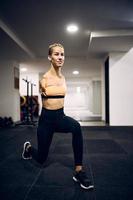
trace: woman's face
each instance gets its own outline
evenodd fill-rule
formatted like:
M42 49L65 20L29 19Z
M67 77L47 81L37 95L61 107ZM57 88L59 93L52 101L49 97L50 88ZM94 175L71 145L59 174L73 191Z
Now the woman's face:
M64 53L64 49L62 47L56 46L57 47L53 47L51 55L50 54L49 59L54 67L62 67L64 63L65 58Z

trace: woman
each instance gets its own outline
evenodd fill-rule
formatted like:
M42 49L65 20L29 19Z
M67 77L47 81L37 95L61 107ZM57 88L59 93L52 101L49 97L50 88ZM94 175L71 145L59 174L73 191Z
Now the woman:
M81 187L85 189L93 188L93 186L90 182L87 176L83 170L82 162L83 158L83 141L81 129L80 124L74 119L65 115L63 110L64 106L64 99L66 92L66 84L65 79L61 72L62 67L64 63L65 58L64 53L64 47L60 44L56 44L49 45L48 59L51 64L49 71L44 74L42 79L40 82L40 86L42 97L42 108L41 115L39 119L38 127L37 131L38 153L37 159L40 164L44 163L47 159L50 146L54 132L61 132L65 133L72 132L72 143L74 156L75 168L73 179L74 181L79 182ZM32 148L31 143L27 141L24 145L22 156L25 159L32 159Z

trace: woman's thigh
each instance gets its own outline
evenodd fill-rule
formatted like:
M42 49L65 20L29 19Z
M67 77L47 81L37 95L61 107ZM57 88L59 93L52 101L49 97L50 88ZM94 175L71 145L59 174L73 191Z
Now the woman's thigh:
M55 131L60 132L65 132L63 133L72 132L77 129L80 129L80 125L79 122L74 119L70 117L65 115L63 118L59 119L58 120L56 124Z

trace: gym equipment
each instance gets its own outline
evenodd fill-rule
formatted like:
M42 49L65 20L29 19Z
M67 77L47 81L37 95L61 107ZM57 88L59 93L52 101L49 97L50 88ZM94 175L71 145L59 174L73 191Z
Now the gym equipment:
M27 91L26 100L24 96L23 98L23 102L21 103L26 105L24 106L26 107L24 120L23 119L22 123L16 125L35 125L35 121L33 121L33 87L36 86L35 84L30 82L29 80L28 82L28 78L24 79L24 78L21 80L25 81L27 89ZM29 87L31 84L31 96L29 99Z
M31 83L31 95L30 102L31 116L31 120L33 123L33 87L36 86L34 83Z

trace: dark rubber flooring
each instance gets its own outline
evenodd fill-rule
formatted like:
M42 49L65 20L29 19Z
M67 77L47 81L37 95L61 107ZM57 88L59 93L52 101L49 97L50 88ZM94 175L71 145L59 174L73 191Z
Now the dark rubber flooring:
M45 166L41 166L34 160L23 160L21 156L23 144L28 139L36 148L36 127L16 126L18 127L7 129L0 129L0 199L3 200L132 200L133 198L133 127L82 127L84 139L84 166L95 187L93 190L87 191L81 188L78 183L73 182L72 178L74 166L73 165L73 153L71 143L71 134L55 133L50 150L48 160Z

